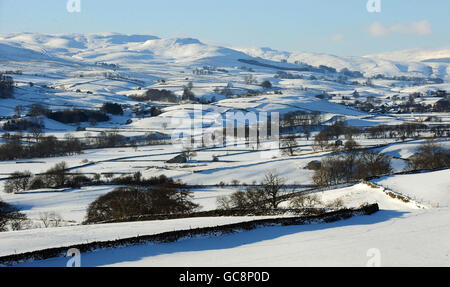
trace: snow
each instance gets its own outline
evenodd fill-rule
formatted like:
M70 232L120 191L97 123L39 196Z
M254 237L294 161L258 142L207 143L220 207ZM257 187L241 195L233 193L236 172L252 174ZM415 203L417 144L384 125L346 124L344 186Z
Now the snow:
M382 115L362 112L339 103L345 97L350 97L356 89L361 102L372 96L389 108L393 96L398 94L400 101L411 93L450 90L450 48L426 50L420 49L356 57L279 51L268 48L225 47L190 38L160 38L152 35L94 34L56 34L12 33L0 35L0 71L23 70L22 74L11 75L16 83L15 99L0 99L1 123L14 114L14 107L18 105L44 104L55 110L76 108L96 109L106 102L115 102L128 107L123 116L112 116L110 121L96 124L80 123L87 130L76 132L77 124L64 124L44 118L46 134L62 138L68 133L80 138L117 128L123 136L143 136L149 133L161 133L170 136L176 131L191 132L190 122L197 128L219 128L230 119L223 118L227 112L277 112L281 115L292 111L322 112L322 123L329 124L340 117L350 125L361 127L392 125L423 120L430 116L438 116L442 124L450 123L450 117L447 113L401 114ZM367 249L379 248L383 266L449 265L449 242L441 238L449 238L450 192L447 178L449 170L417 174L390 176L371 181L381 187L373 188L363 183L314 193L326 204L342 198L345 207L357 207L365 203L378 203L382 211L372 216L359 217L336 223L285 227L273 227L215 237L200 237L169 244L153 244L98 251L82 255L84 266L231 266L364 266L368 260ZM281 154L275 141L264 143L260 151L241 142L234 146L210 147L198 151L196 158L185 164L168 164L164 162L181 153L182 145L165 145L87 150L79 155L0 162L0 181L16 170L41 173L64 160L72 172L129 174L140 170L145 177L164 175L203 187L193 189L194 201L202 205L203 210L216 209L216 199L244 187L214 186L221 182L230 183L234 180L247 184L262 180L268 171L278 173L289 184L311 185L313 171L303 169L309 162L329 156L330 152L314 152L311 147L312 140L298 139L300 150L292 157ZM176 230L254 220L254 217L180 219L176 220L81 226L87 207L97 198L113 190L116 186L93 186L57 191L42 190L15 194L0 193L2 200L17 206L30 218L38 222L41 212L57 212L71 226L0 233L0 256L15 253L102 240L109 240ZM366 79L353 79L356 83L337 83L337 75L297 71L304 65L295 61L363 72L366 77L381 74L392 76L440 77L446 81L441 84L412 85L411 81L373 80L372 87L362 84ZM193 117L197 106L192 104L140 103L126 96L143 94L147 88L167 89L179 96L191 80L196 98L216 101L203 106L202 119ZM364 148L387 144L373 150L391 156L394 172L406 168L407 160L424 141L395 142L391 139L355 138ZM155 117L137 117L132 109L159 105L164 113ZM32 266L65 265L65 257L23 264ZM247 83L244 78L251 75L260 83L268 79L275 89L264 90L259 84ZM279 79L274 76L279 69L287 69L300 79ZM191 70L206 66L218 70L206 75L194 75ZM411 201L407 203L388 196L388 191L408 197ZM426 104L433 104L440 98L427 96L416 100ZM217 90L229 86L234 96L220 95ZM315 96L325 93L336 96L329 100L321 100ZM272 67L243 63L242 59L255 61ZM450 144L447 138L439 141L447 148ZM257 91L259 95L247 96L249 90ZM120 66L100 65L98 61ZM217 156L219 162L212 162L212 156ZM131 118L132 124L125 124Z
M114 187L108 186L101 186L99 187L85 187L78 189L71 189L60 191L45 190L39 191L40 190L26 192L18 194L8 194L2 195L2 199L15 206L21 210L28 218L35 221L39 221L41 213L50 212L54 212L61 216L64 221L68 224L76 223L80 224L84 219L88 205L99 197L109 192L114 189Z
M384 177L376 180L373 182L386 188L407 196L416 201L431 207L450 207L450 182L446 176L450 176L450 170L446 170L410 175L401 175Z
M380 265L385 267L390 266L449 266L450 242L444 239L450 235L450 209L431 211L406 212L396 211L382 211L372 216L352 218L344 221L327 224L315 224L304 226L270 227L216 237L198 237L167 244L152 244L104 250L82 254L81 259L82 266L114 266L203 267L224 266L265 267L272 266L276 267L325 266L346 266L365 267L371 258L369 251L375 249L380 253ZM16 266L65 266L68 258L54 258L48 260L24 263Z
M144 235L150 235L179 230L184 230L193 229L201 227L212 227L221 225L230 224L273 217L208 217L206 218L191 218L168 220L103 224L74 226L53 228L25 230L14 232L4 232L0 233L0 256L15 254L55 247L63 247L78 244L82 244L90 242L105 241L128 238Z
M367 76L373 76L379 74L384 74L389 76L412 75L420 76L424 77L437 76L448 78L450 74L446 72L442 73L442 69L428 63L423 62L424 60L445 58L449 58L450 52L450 48L443 48L429 51L416 49L416 50L399 51L361 57L352 57L313 53L293 52L286 52L263 48L258 48L236 47L235 49L254 57L259 57L276 61L286 60L290 63L297 61L309 64L316 67L323 65L335 68L339 71L344 68L354 71L361 71ZM445 68L448 69L449 65L444 62ZM432 74L428 73L431 69Z

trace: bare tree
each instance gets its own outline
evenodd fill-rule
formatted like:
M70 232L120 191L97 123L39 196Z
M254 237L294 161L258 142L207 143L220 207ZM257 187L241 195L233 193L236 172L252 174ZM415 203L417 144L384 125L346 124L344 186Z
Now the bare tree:
M14 111L16 115L16 116L20 118L24 112L24 107L21 105L19 105L15 107Z
M292 135L281 139L281 147L283 148L282 152L284 153L282 154L286 154L290 156L293 156L296 152L298 148L297 147L297 142L295 136Z
M279 204L285 200L281 195L282 192L288 192L288 188L285 184L285 179L279 176L278 174L270 172L266 174L264 179L258 184L255 183L244 191L237 191L227 197L220 197L217 202L219 208L226 209L241 209L245 210L272 209L278 208ZM296 189L290 189L291 194Z
M188 146L183 148L182 153L186 158L187 161L189 161L198 154L196 152L192 147Z
M6 181L4 185L4 191L7 193L14 193L22 191L27 189L33 176L31 172L27 171L22 172L18 171L12 173Z
M264 179L261 183L261 187L263 191L263 194L269 199L271 207L273 208L277 208L278 206L283 200L279 198L280 192L286 189L285 183L285 179L280 177L279 175L275 173L270 172L266 174Z
M63 187L66 182L67 178L66 171L68 167L66 163L64 161L57 164L53 167L48 170L45 174L45 178L47 182L47 185L55 187Z
M289 206L293 209L312 208L317 208L318 206L323 204L319 196L317 195L303 195L305 194L294 197L293 199L292 199Z
M55 227L59 227L62 225L63 219L60 215L54 212L40 212L39 215L40 220L45 228Z
M39 125L34 125L30 130L33 138L35 139L36 143L38 143L42 137L44 133L42 127Z

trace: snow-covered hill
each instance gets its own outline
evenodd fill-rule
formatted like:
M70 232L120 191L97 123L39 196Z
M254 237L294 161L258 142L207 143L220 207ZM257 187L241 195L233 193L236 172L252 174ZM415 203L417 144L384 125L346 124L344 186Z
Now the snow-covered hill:
M367 76L373 76L378 74L382 74L390 77L397 76L437 77L444 78L450 77L450 67L448 59L450 54L450 48L430 51L418 50L400 51L361 57L340 56L316 53L288 52L283 52L267 48L235 48L238 50L254 57L259 57L276 61L286 60L291 63L298 62L302 62L314 66L318 66L323 65L335 68L339 70L346 68L351 70L360 71Z
M14 82L13 94L0 99L0 144L8 142L11 123L17 118L43 122L45 135L63 139L78 138L92 147L79 154L37 158L18 158L0 162L0 198L21 210L29 219L27 230L0 233L0 256L45 248L191 228L245 221L255 218L210 218L86 226L80 226L90 203L117 187L112 185L86 186L57 190L42 189L6 194L3 182L15 171L30 171L37 176L64 160L71 172L104 178L111 185L110 178L140 172L144 178L164 175L192 186L194 201L207 210L217 209L217 197L231 194L242 186L263 180L267 172L277 173L288 184L295 184L300 189L312 188L314 171L304 168L333 154L331 150L319 150L313 146L314 138L321 128L339 119L359 128L417 122L430 126L450 124L450 114L435 108L450 90L450 48L431 50L414 50L355 57L296 52L284 52L266 48L238 48L210 44L191 38L162 39L153 35L91 34L47 34L13 33L0 35L0 73L8 74ZM206 262L211 265L364 265L367 259L366 250L377 247L383 254L383 265L448 265L449 243L441 238L449 237L449 170L437 172L409 175L394 175L371 181L381 187L374 188L364 183L315 192L325 204L343 200L343 206L357 207L365 203L378 203L383 211L370 217L354 218L344 222L297 227L264 228L218 238L202 237L165 245L147 245L83 254L83 265L202 265ZM166 162L183 152L181 141L166 142L147 141L157 135L157 139L180 135L200 142L200 137L231 123L252 126L274 111L282 116L293 112L310 124L304 127L294 121L295 128L281 134L296 133L298 148L293 156L279 150L280 143L271 139L258 143L241 141L223 146L201 141L202 145L191 160L179 164ZM391 157L393 172L401 172L408 164L408 158L416 152L423 139L400 138L400 134L382 138L364 133L353 137L361 147L374 150ZM111 115L108 121L85 120L61 121L49 115L65 110L98 109L111 102L123 107L123 114ZM128 146L100 148L94 144L105 130L120 134ZM62 228L42 229L41 216L53 211L64 219ZM21 131L28 147L39 140L29 129ZM56 258L43 262L29 262L30 265L62 265L67 258ZM38 117L30 113L35 104L42 104L51 111ZM170 97L140 97L156 91L167 90ZM409 198L407 204L392 196L391 191ZM440 143L446 147L450 146L449 139L442 136ZM409 110L411 100L422 109ZM421 253L412 252L418 246L426 246ZM422 132L421 138L437 133ZM366 78L380 73L385 77ZM11 83L11 79L4 76L5 82Z
M341 196L349 205L375 201L380 204L381 211L371 216L356 217L333 223L324 223L301 226L280 226L260 228L250 231L224 235L219 237L203 236L182 239L177 242L165 244L147 244L99 250L82 254L82 266L89 266L225 266L366 266L375 253L379 255L379 265L384 266L449 266L450 245L447 239L450 233L450 210L442 204L437 208L419 209L414 203L406 203L388 196L379 189L374 189L364 184L359 184L352 187L321 192L322 199L330 200ZM203 226L212 226L249 220L249 218L222 218L181 219L165 221L105 224L90 226L81 226L13 232L0 234L0 254L10 254L13 247L19 252L59 246L102 240L114 239L146 234L156 234L164 231ZM393 176L380 181L384 185L388 183L393 191L401 194L411 186L415 187L416 194L426 200L433 199L446 204L450 198L446 180L449 170L421 174L419 180L415 180L417 175ZM60 257L39 261L21 263L17 266L65 266L68 258ZM430 180L434 182L433 188L428 189Z
M186 38L161 39L151 35L126 35L110 33L82 35L78 34L59 34L55 35L23 33L0 34L0 59L7 60L41 59L47 57L57 57L69 60L83 61L91 63L104 61L118 64L145 63L160 64L165 63L190 65L188 64L199 64L234 67L242 64L238 59L256 60L268 64L294 68L299 68L294 62L300 62L315 66L325 65L340 70L344 68L361 72L368 76L383 74L387 76L409 76L450 78L449 60L450 56L450 48L430 50L410 50L358 57L339 56L323 54L279 51L268 48L233 48L206 44L196 39ZM279 63L283 60L287 60L287 63Z

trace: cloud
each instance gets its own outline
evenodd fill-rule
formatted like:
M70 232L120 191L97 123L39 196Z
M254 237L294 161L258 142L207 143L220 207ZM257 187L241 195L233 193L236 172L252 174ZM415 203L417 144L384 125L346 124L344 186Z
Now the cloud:
M344 36L341 34L336 34L332 36L331 39L331 40L336 42L340 42L344 40Z
M405 24L396 24L387 26L379 22L374 22L369 26L368 31L372 36L384 36L395 33L405 34L424 35L428 35L433 33L431 24L427 19L422 21L412 22Z

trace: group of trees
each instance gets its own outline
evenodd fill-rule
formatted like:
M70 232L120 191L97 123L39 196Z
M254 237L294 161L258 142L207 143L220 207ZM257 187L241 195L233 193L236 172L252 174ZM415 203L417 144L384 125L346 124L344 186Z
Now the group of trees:
M433 106L435 112L450 112L450 100L448 99L442 99L438 101L434 104L434 108Z
M124 112L122 107L121 105L116 103L107 102L103 104L100 110L105 113L111 114L114 115L123 115Z
M367 138L378 139L397 138L403 140L407 138L417 138L424 134L431 133L436 137L449 136L450 130L445 126L435 126L431 127L421 123L415 123L407 122L400 125L381 125L369 127L363 129L348 125L342 121L336 121L331 125L323 128L315 137L315 141L313 145L313 149L326 149L335 146L335 142L329 143L333 140L337 140L342 137L344 137L349 140L357 136L364 136Z
M302 213L308 214L308 209L313 209L318 212L323 211L323 207L335 210L343 206L342 200L338 199L325 205L316 194L311 195L306 192L300 192L296 191L295 187L291 187L286 184L286 180L275 173L269 172L259 184L255 182L244 190L239 190L228 196L217 198L217 204L219 209L251 212L259 214L268 214L273 210L280 210L281 203L288 202L287 208L293 209L297 212L301 210Z
M65 124L85 122L104 122L110 120L109 116L104 113L105 112L94 110L76 109L68 110L49 112L46 116L51 119Z
M380 125L367 128L361 132L365 133L371 138L393 138L397 137L401 138L416 137L420 136L420 132L424 131L428 131L429 127L427 125L418 123L411 123L407 122L400 125Z
M32 120L23 119L21 118L17 118L19 119L14 119L6 121L1 128L6 131L22 131L39 129L41 130L45 128L45 127L42 121L36 119Z
M5 76L2 74L0 74L0 99L10 98L14 97L14 83L13 78L9 76Z
M197 101L197 99L192 91L193 87L193 83L191 82L190 81L187 85L183 86L183 92L181 100L186 101Z
M68 167L64 161L56 164L41 175L35 175L28 171L16 171L9 176L5 182L4 187L4 191L7 193L15 193L29 190L33 190L45 188L80 187L93 181L85 175L77 174L71 175L67 173Z
M37 131L35 135L36 142L31 144L22 142L22 137L19 135L12 135L8 137L5 137L6 143L0 145L0 160L13 160L27 158L49 157L79 154L82 152L82 146L81 141L73 137L67 137L63 140L59 140L54 136L43 136Z
M432 141L429 141L420 146L417 152L408 159L408 168L412 170L428 170L441 168L450 167L450 149L442 147L443 146Z
M143 178L141 172L136 172L131 175L123 175L123 176L111 179L109 183L116 185L144 186L149 187L147 186L162 185L176 187L182 187L183 185L182 183L174 180L163 175L147 178Z
M255 183L244 190L237 191L228 196L218 198L217 202L219 209L255 210L274 209L278 208L279 204L285 200L280 196L284 193L290 193L294 192L294 189L290 189L285 183L285 179L274 173L267 173L262 181L258 184Z
M110 130L112 131L101 131L97 137L95 139L95 147L100 148L109 148L124 145L127 141L126 137L120 134L119 133L119 132L115 130Z
M178 185L176 186L169 184L160 184L149 187L140 187L136 186L128 187L120 187L100 197L89 205L84 223L89 224L102 222L119 221L133 221L143 217L160 216L166 216L176 214L187 215L197 209L199 205L191 201L193 195L189 190Z
M178 97L171 91L163 89L161 90L151 88L153 89L149 89L142 95L130 95L129 97L135 100L140 101L156 101L163 102L178 103L179 101Z
M93 123L109 121L110 117L106 113L117 115L124 114L121 105L114 103L106 103L98 110L76 109L68 109L57 111L52 111L43 105L41 104L33 104L28 108L28 112L26 115L32 118L34 120L20 119L22 115L25 115L25 108L21 105L15 107L15 113L17 118L8 122L4 127L9 128L9 130L24 130L36 122L38 117L45 117L62 123L69 124L74 123L89 122Z
M351 139L356 136L362 132L357 128L352 126L345 125L347 124L343 121L336 121L330 126L328 126L323 129L315 136L314 141L313 148L317 150L318 149L325 149L331 146L335 146L335 144L330 145L329 140L338 140L341 136L345 136L346 139Z
M7 231L11 229L14 230L18 230L22 229L22 226L23 222L27 220L27 219L26 215L20 212L19 209L9 204L4 202L0 199L0 232L2 232Z
M136 172L130 175L124 175L114 178L114 174L105 174L105 178L102 180L101 174L95 174L91 177L80 173L76 173L72 174L68 172L68 166L64 161L56 164L45 172L36 176L29 171L17 171L12 173L6 180L4 186L4 191L7 193L14 193L45 188L76 188L91 185L102 185L106 184L111 185L144 187L155 186L164 186L176 188L183 188L186 186L180 181L176 181L163 175L149 178L143 178L141 172Z
M301 127L303 131L307 131L318 127L322 120L322 116L320 112L313 112L309 113L305 111L296 111L292 112L289 112L283 115L282 119L280 119L280 131L286 131L296 127Z
M263 87L265 89L271 89L272 87L272 83L270 81L266 80L261 83L261 87Z
M316 185L321 187L334 185L351 182L376 176L385 175L391 173L391 159L387 156L381 153L361 152L355 150L339 155L328 157L322 160L314 172L313 180Z
M25 135L21 133L11 135L8 133L3 134L4 143L0 145L0 160L14 160L18 159L61 156L81 154L83 149L106 148L125 146L137 147L136 139L126 137L120 134L117 130L105 131L98 133L95 137L91 137L89 133L86 134L86 138L83 141L67 133L63 139L58 139L54 136L45 136L44 131L40 128L31 127L29 134ZM161 143L162 141L149 134L146 139L147 144Z

